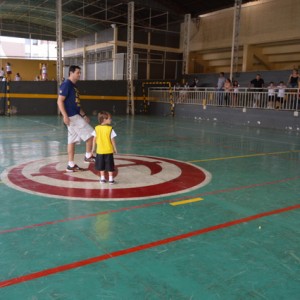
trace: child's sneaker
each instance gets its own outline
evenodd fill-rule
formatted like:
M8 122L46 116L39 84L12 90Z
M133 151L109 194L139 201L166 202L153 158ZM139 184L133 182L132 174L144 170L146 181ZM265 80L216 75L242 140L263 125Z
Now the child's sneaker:
M110 186L111 185L115 184L115 181L113 180L111 181L109 181Z
M101 184L105 184L106 182L106 180L104 179L102 179L99 181Z
M92 154L92 156L88 158L85 156L84 158L84 162L87 163L94 163L95 162L95 158Z
M76 172L85 170L79 167L79 166L75 164L73 167L71 167L68 165L66 169L67 172Z

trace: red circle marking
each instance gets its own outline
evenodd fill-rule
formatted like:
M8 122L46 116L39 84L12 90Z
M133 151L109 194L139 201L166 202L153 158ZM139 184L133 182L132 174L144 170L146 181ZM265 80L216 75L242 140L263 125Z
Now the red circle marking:
M165 158L146 156L138 156L134 155L134 158L143 162L142 158L158 160L164 162L174 165L181 170L180 175L168 181L155 184L151 184L146 186L131 187L127 187L118 188L118 184L108 188L84 188L85 181L94 182L99 180L96 176L94 180L69 176L64 172L56 170L55 165L59 162L49 164L45 166L40 166L40 174L31 174L31 176L43 175L60 180L75 181L82 181L82 187L65 187L38 182L26 177L23 173L23 169L34 162L28 162L11 168L7 173L7 178L4 182L15 187L27 192L52 197L61 197L70 199L93 200L124 200L150 198L185 192L188 190L195 189L208 183L211 177L210 174L201 168L191 164L175 160ZM126 156L122 154L122 158L126 160ZM46 167L47 172L43 171Z

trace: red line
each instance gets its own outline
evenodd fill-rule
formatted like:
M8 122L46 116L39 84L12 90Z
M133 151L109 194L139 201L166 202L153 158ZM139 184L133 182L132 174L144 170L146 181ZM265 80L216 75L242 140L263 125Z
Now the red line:
M23 230L28 229L61 223L94 217L101 215L103 215L120 212L133 210L143 208L164 204L176 201L188 199L191 197L184 197L173 199L165 200L157 202L152 202L134 206L119 208L120 209L111 210L80 216L58 220L51 221L19 227L3 230L0 231L0 234L2 234L19 231ZM202 193L194 195L193 197L202 197L208 195L213 195L223 193L227 193L232 191L236 191L246 189L275 184L284 182L294 180L300 179L300 175L295 177L282 179L269 182L265 182L246 186L234 187L226 189Z
M113 252L94 257L79 261L64 265L29 274L18 277L13 278L0 282L0 288L2 288L13 285L43 277L62 272L81 267L96 263L107 260L117 257L145 250L163 245L188 238L192 237L233 226L238 224L247 222L251 221L268 216L277 214L282 213L300 208L300 204L295 205L275 210L254 215L235 220L190 232L184 234L178 235L144 244L125 249L120 250Z

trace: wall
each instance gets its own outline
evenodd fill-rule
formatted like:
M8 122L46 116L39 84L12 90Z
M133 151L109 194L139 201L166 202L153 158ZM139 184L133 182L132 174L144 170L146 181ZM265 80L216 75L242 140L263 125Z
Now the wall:
M240 71L263 70L277 70L290 69L294 66L300 66L300 34L299 27L300 1L290 0L261 0L242 5L240 23L239 45L240 47L238 57ZM201 16L198 20L194 20L191 25L190 46L190 71L194 73L201 69L205 72L210 72L229 71L230 68L234 13L234 8L230 8Z

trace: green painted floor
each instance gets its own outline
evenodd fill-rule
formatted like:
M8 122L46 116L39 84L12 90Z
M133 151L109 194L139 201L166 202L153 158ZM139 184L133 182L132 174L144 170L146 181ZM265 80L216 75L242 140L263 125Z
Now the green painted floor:
M43 164L45 158L65 157L67 132L59 117L24 116L0 117L0 171L1 175L0 192L1 205L0 216L0 299L7 300L67 300L162 299L170 300L185 299L218 300L275 299L300 300L300 132L286 132L260 128L240 127L204 121L166 117L134 116L113 116L113 124L120 157L133 156L166 158L202 168L211 176L206 185L192 189L184 189L193 178L193 172L184 180L176 182L184 191L139 199L124 198L121 202L105 199L89 201L88 197L74 200L57 196L35 193L7 184L6 177L12 168L26 172L25 162L37 161L36 165ZM143 181L134 171L128 173L127 178L134 181ZM78 157L85 152L84 143L76 147ZM28 178L19 184L31 184ZM181 205L169 205L182 200ZM122 185L122 181L116 177L117 184ZM94 117L91 124L97 125Z

